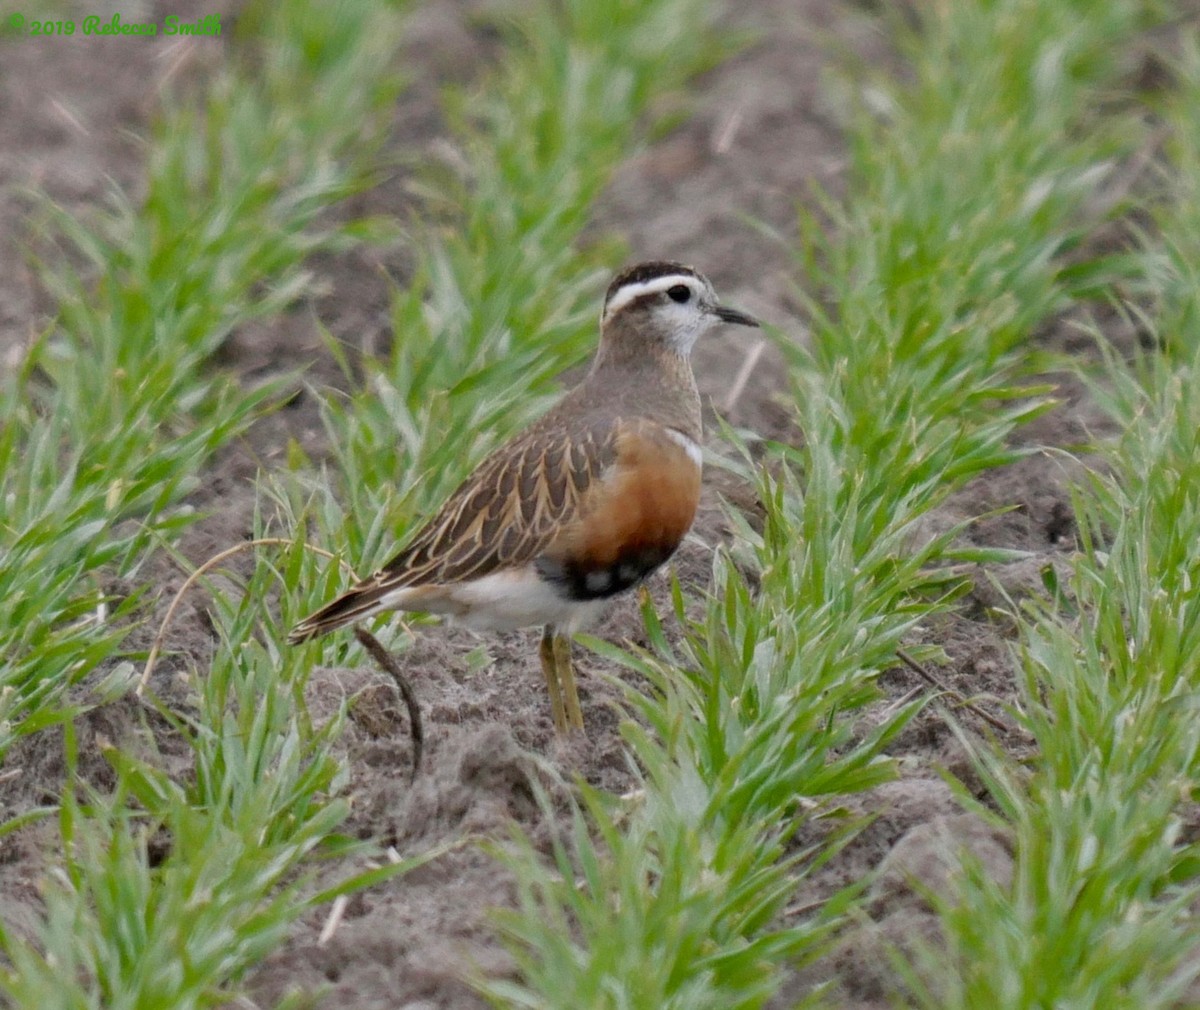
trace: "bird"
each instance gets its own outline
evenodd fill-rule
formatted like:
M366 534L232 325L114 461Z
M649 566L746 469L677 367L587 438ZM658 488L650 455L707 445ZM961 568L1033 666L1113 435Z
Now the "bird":
M702 407L689 358L696 341L719 323L759 327L752 316L719 303L710 280L693 268L670 260L638 263L617 274L605 292L597 351L584 378L541 418L488 455L390 561L296 625L288 637L294 645L387 611L415 611L438 615L477 631L543 627L539 655L555 729L561 736L584 727L571 656L571 636L596 620L611 599L638 586L673 555L693 523L701 492Z

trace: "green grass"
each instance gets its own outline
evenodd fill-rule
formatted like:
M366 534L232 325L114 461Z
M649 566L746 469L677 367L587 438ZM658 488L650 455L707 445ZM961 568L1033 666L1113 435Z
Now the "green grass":
M591 643L605 659L641 673L623 732L641 793L621 799L575 784L548 860L521 832L492 849L515 872L520 900L498 917L521 977L476 982L499 1007L757 1008L769 1004L790 967L814 964L863 907L861 880L814 907L796 896L858 828L840 816L841 800L896 776L895 743L923 701L886 706L877 679L965 590L961 564L1009 560L929 521L968 480L1021 458L1013 435L1050 406L1036 334L1060 316L1129 289L1161 348L1124 363L1111 351L1096 393L1122 429L1108 472L1076 492L1083 543L1071 583L1018 613L1021 719L1039 746L1025 765L973 741L992 803L977 810L1014 838L1014 883L1003 888L967 860L958 891L938 899L949 955L907 952L900 1001L933 1007L1170 1006L1190 977L1197 854L1180 829L1200 758L1195 706L1200 342L1196 263L1200 260L1200 48L1193 39L1164 106L1170 166L1138 252L1102 255L1088 241L1127 210L1119 173L1147 137L1146 110L1126 94L1131 39L1170 11L1128 0L974 0L922 8L915 27L893 32L908 69L899 80L855 69L847 194L803 214L794 270L811 343L782 341L802 439L766 448L766 467L727 433L767 512L762 531L741 523L705 588L676 586L669 618L646 609L647 649ZM404 84L394 60L403 19L383 3L331 8L297 1L248 10L243 44L198 102L172 101L147 145L148 198L136 208L122 199L83 224L50 207L44 213L71 252L39 268L60 312L19 373L0 387L0 756L21 736L62 726L70 771L56 815L63 855L46 873L43 917L28 934L0 925L0 994L17 1007L227 1006L248 974L314 905L403 873L432 852L393 865L340 835L347 769L334 754L345 711L315 725L303 700L314 664L360 656L348 635L287 649L286 627L344 584L343 568L305 549L312 542L369 571L495 442L538 412L593 343L596 295L619 250L587 232L595 200L647 128L677 116L680 86L722 55L706 0L526 4L502 21L499 64L444 97L457 160L419 167L419 207L402 227L414 274L392 293L393 343L381 354L354 360L330 337L351 381L347 395L319 392L332 454L317 467L292 445L286 471L264 474L254 534L296 536L292 546L259 554L245 579L206 585L219 641L184 714L155 703L191 756L190 774L173 779L156 753L103 748L117 787L103 792L78 774L74 718L126 691L133 679L121 641L152 600L145 565L196 518L181 505L209 459L272 402L277 389L244 390L211 359L235 326L277 312L306 290L305 257L372 229L328 227L326 210L370 180L386 114ZM116 575L134 590L107 601L103 586Z
M1076 490L1084 546L1065 594L1071 602L1065 611L1036 609L1027 616L1020 648L1025 723L1038 742L1038 757L1020 774L995 755L987 755L996 800L1015 840L1015 878L1011 889L974 875L943 911L955 957L952 972L937 971L925 1005L943 1007L1099 1006L1178 1007L1196 975L1197 936L1189 911L1199 893L1200 853L1183 826L1200 763L1195 694L1200 678L1196 576L1200 568L1200 320L1196 271L1200 224L1195 197L1200 185L1200 135L1193 112L1200 95L1200 41L1192 32L1178 66L1176 86L1161 111L1170 130L1168 171L1152 211L1154 230L1143 239L1140 314L1161 347L1123 361L1110 350L1103 373L1091 376L1099 400L1123 432L1105 447L1111 470Z
M2 393L0 528L5 558L0 584L10 603L0 617L0 754L19 737L62 723L72 770L75 766L73 719L84 706L110 701L133 683L120 643L153 594L142 570L155 549L170 545L195 515L179 505L214 452L242 432L278 390L239 388L210 358L236 325L277 312L305 289L305 257L344 239L321 216L364 183L382 121L404 82L393 67L399 12L382 5L330 9L290 3L247 9L243 24L248 53L212 80L203 102L170 101L148 143L147 198L136 208L116 193L110 206L85 223L48 207L49 224L73 255L48 259L39 272L60 307L55 323ZM105 749L118 786L105 795L69 774L58 814L64 860L46 878L44 918L30 936L0 927L5 962L0 989L15 1006L197 1007L225 1004L232 984L281 939L289 923L308 907L314 851L336 852L343 770L328 751L339 723L314 728L303 708L298 660L244 644L252 635L269 573L262 573L238 603L222 600L221 629L232 641L202 678L198 714L188 719L165 712L195 751L194 775L184 782L171 781L153 755ZM137 587L107 608L102 585L117 575ZM150 841L159 836L168 849L161 865L152 864ZM348 871L335 890L361 880Z
M245 429L278 389L242 389L208 361L236 325L279 311L304 288L304 258L338 237L318 216L358 187L380 118L403 83L387 66L395 43L394 14L378 7L356 14L308 11L294 5L247 17L246 29L261 31L262 72L230 70L216 76L204 101L170 103L148 143L146 201L135 209L120 192L87 223L44 205L49 229L73 255L52 257L38 272L59 307L53 325L26 357L21 372L0 387L0 591L6 602L0 616L0 757L17 737L70 717L84 700L70 691L118 649L142 601L139 594L111 601L102 587L113 575L134 580L155 544L173 540L196 515L176 506L195 485L203 463ZM299 101L300 90L319 96Z

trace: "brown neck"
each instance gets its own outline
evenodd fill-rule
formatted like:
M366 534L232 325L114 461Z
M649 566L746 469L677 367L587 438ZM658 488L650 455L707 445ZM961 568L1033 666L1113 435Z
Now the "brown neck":
M592 365L580 389L610 408L615 405L620 412L643 416L680 431L697 441L701 439L701 405L689 359L662 344L649 348L645 344L645 334L629 333L630 327L620 327L616 332L611 325L606 330Z

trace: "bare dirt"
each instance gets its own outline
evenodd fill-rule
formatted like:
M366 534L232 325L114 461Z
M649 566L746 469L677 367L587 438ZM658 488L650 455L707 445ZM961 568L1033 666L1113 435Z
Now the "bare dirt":
M754 0L730 16L730 25L757 32L757 40L695 84L691 118L622 167L596 214L596 230L625 237L632 259L671 258L694 263L709 275L727 300L806 338L789 296L798 269L785 251L746 222L751 217L790 237L811 183L838 192L846 165L835 90L826 86L831 56L839 47L877 62L890 57L863 10L841 0ZM317 669L308 699L317 716L358 694L343 744L352 771L350 831L410 854L470 835L503 836L510 820L544 835L530 786L533 754L610 790L628 783L618 731L617 690L595 675L599 659L579 657L588 737L565 745L555 738L540 684L534 632L488 638L489 664L469 673L463 659L481 641L467 633L425 628L404 662L423 706L427 737L425 772L408 785L408 731L371 667ZM48 307L16 249L30 240L18 187L36 185L80 213L103 201L113 181L136 196L143 176L138 145L165 79L203 74L223 58L225 41L205 40L182 50L165 40L8 39L0 42L0 361L10 362L45 323ZM325 909L298 924L290 940L246 980L247 1005L268 1006L297 989L325 1008L434 1010L485 1006L464 979L472 972L512 969L485 920L487 907L510 901L510 884L480 848L466 844L407 877L354 897L329 941L319 942ZM902 779L853 800L854 810L875 815L869 827L796 898L799 906L874 871L872 920L817 967L788 977L779 1008L831 977L843 1007L884 1007L895 978L887 967L885 944L918 936L936 940L936 924L913 878L936 890L950 871L947 853L964 844L999 878L1011 869L1005 840L961 808L937 773L944 767L972 784L971 768L937 710L930 708L892 749L902 760ZM963 611L924 631L950 658L937 675L999 715L1015 694L1005 623L991 616L1002 596L1035 587L1042 566L1064 558L1075 542L1063 459L1044 453L980 479L946 508L946 522L1009 505L1016 509L974 527L977 542L1035 552L1038 561L981 573ZM220 361L253 379L310 362L313 384L344 382L316 339L315 318L352 346L371 349L389 340L385 272L404 277L403 250L369 248L316 260L314 294L281 319L234 334ZM278 460L290 436L319 457L324 442L314 402L301 396L212 463L192 504L217 510L187 536L183 552L196 563L250 533L256 471ZM470 21L466 5L433 0L414 12L406 60L415 81L396 109L393 144L408 153L437 149L442 129L436 93L442 83L473 72L495 42ZM761 338L729 327L697 350L695 368L703 392L732 424L778 439L792 435L777 351L765 347L736 397L734 380ZM28 831L0 841L0 887L7 919L18 927L35 916L48 836ZM79 720L84 769L103 787L106 765L87 756L99 736L141 749L149 731L166 761L183 760L164 725L145 726L139 708L117 702ZM54 801L62 780L61 742L50 732L26 743L9 757L24 773L0 785L0 811ZM201 664L214 645L200 600L173 627L173 657L159 664L156 685L170 699L190 656ZM675 565L686 581L704 581L712 547L728 536L716 476L710 484L700 520ZM1069 385L1065 404L1021 438L1047 445L1075 445L1099 423L1081 390ZM345 210L349 215L394 213L410 199L400 171ZM641 636L636 607L627 601L617 606L596 634L616 640ZM921 682L898 668L881 681L890 698L902 697ZM164 565L161 589L170 596L184 576ZM231 9L209 2L182 6L206 13ZM982 726L970 712L957 713L969 729ZM665 577L650 587L661 602Z

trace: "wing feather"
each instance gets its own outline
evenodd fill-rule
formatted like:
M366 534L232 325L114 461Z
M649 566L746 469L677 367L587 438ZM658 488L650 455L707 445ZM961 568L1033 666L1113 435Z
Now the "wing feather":
M453 493L436 516L395 557L362 585L385 584L391 589L427 584L450 584L484 576L499 568L519 565L537 558L561 528L575 518L588 491L616 461L618 420L573 432L555 427L533 430L486 459L468 480Z

